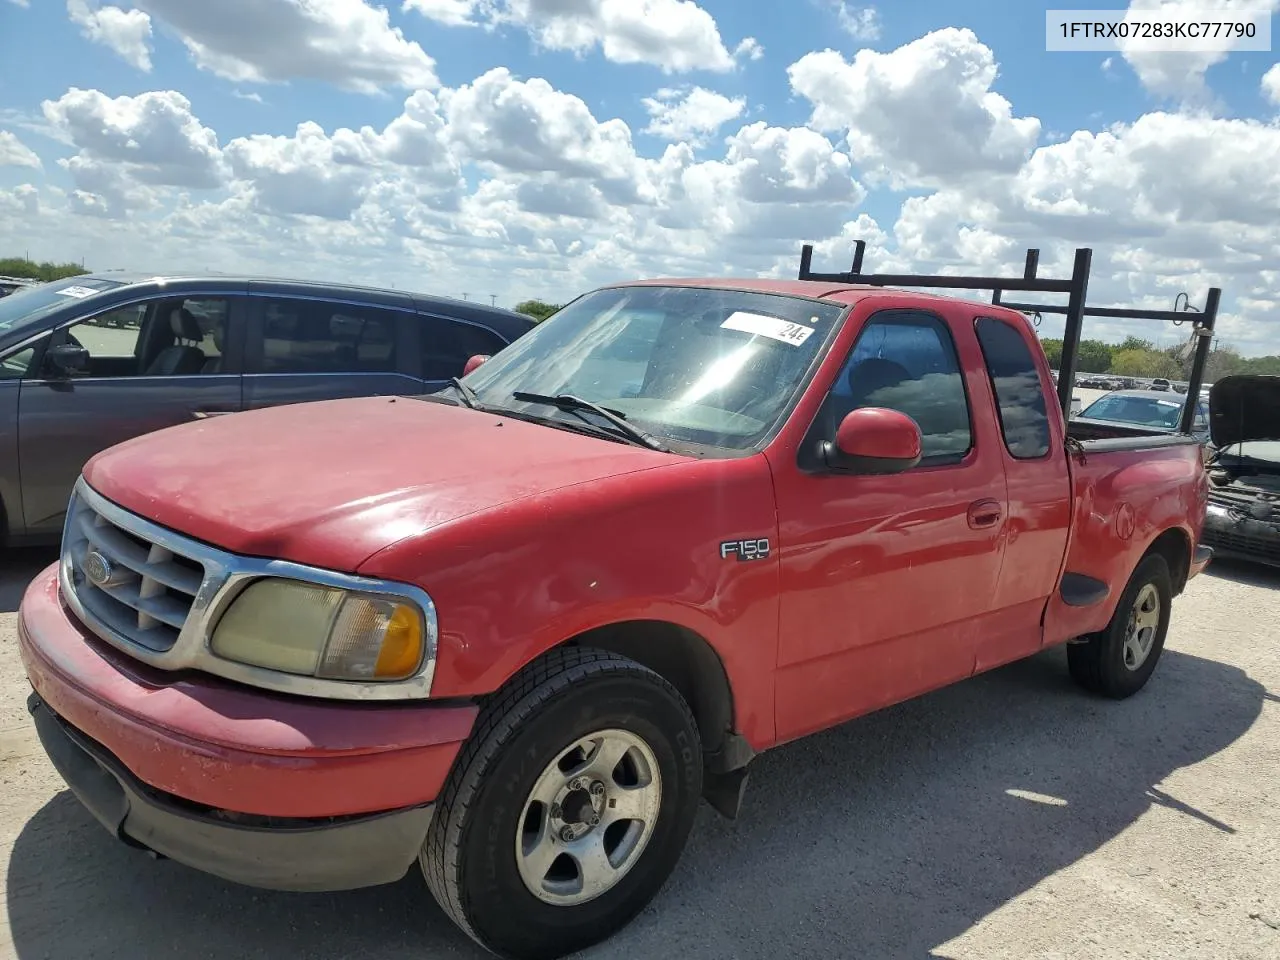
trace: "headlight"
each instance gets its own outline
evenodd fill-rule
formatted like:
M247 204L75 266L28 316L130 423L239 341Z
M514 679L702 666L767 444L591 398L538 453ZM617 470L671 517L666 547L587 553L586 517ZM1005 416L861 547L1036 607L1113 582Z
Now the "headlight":
M286 673L336 680L361 681L393 681L408 678L420 670L429 647L424 612L415 604L403 598L367 594L278 578L255 580L236 597L216 625L210 643L213 653L224 659Z

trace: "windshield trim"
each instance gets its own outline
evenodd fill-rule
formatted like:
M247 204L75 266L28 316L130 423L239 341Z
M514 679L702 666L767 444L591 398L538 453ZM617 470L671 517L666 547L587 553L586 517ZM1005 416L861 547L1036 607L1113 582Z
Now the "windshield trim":
M698 459L740 459L758 455L768 448L788 425L845 326L858 301L852 302L807 296L788 292L743 288L738 286L693 284L662 278L651 282L640 283L629 281L603 285L584 292L563 305L558 314L585 298L607 291L647 289L660 290L711 290L794 300L837 308L826 335L819 343L809 364L797 379L794 389L779 407L779 413L772 425L753 442L740 447L728 447L717 444L672 437L662 433L653 433L673 454ZM487 412L510 416L514 411L500 404L486 403ZM613 442L602 436L606 442Z
M780 291L715 283L690 283L668 278L659 278L652 281L641 282L629 281L603 285L585 293L564 305L561 309L565 309L578 299L602 291L618 289L688 289L764 295L791 299L813 303L846 307L852 306L839 301L785 291ZM844 287L837 287L834 292L844 291Z

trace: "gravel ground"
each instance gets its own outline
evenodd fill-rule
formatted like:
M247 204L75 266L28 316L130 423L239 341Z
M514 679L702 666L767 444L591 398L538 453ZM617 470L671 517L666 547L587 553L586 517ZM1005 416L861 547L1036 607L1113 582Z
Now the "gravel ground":
M1018 958L1272 960L1280 956L1280 786L1280 575L1223 563L1195 581L1175 605L1168 649L1149 687L1127 703L1102 702L1079 693L1067 679L1062 651L1054 651L770 753L758 762L741 819L733 824L704 809L677 873L659 898L628 930L592 953L594 957L669 958L679 948L693 960L728 958ZM24 582L53 557L37 551L0 561L0 875L5 879L0 960L208 958L258 960L484 956L444 920L416 872L394 886L342 895L284 895L239 888L168 862L154 862L109 838L65 790L38 747L24 707L26 687L15 650L15 610Z

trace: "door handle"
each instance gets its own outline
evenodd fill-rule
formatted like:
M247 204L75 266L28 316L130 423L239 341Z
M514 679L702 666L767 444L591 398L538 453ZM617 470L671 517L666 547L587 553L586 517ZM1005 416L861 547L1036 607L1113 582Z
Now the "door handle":
M215 410L213 411L193 411L192 415L194 419L205 419L232 414L239 411L229 410L221 411Z
M972 503L969 507L967 513L968 524L971 528L978 529L993 526L999 522L1003 514L1002 505L997 500L984 499Z

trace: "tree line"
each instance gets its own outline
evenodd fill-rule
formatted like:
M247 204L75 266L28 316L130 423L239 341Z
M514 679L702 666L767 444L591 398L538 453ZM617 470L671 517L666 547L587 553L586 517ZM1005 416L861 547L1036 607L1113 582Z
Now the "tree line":
M48 282L74 276L84 275L89 272L82 264L70 263L36 262L23 257L0 258L0 276L4 276Z
M1190 375L1194 355L1183 346L1158 348L1152 341L1129 335L1123 342L1112 344L1097 340L1082 340L1078 348L1077 373L1109 374L1146 379L1159 378L1186 380ZM1255 374L1280 375L1280 356L1244 357L1230 344L1215 344L1208 358L1205 374L1206 382L1237 374ZM1052 368L1058 369L1061 362L1063 343L1061 339L1042 338L1041 342Z

